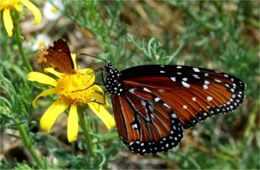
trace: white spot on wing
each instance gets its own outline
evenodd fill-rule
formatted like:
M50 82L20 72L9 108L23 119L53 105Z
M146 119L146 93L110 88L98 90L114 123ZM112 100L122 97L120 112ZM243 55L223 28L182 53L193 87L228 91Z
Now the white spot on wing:
M197 74L193 74L192 76L197 79L201 79L200 78Z
M177 69L181 69L183 67L181 66L177 66Z
M173 113L172 115L171 113L171 117L175 119L177 118L177 115Z
M181 79L184 81L187 81L188 79L189 78L185 77Z
M148 107L151 112L153 112L154 108L152 105L149 105Z
M207 98L208 101L212 101L213 99L213 97L209 96Z
M200 72L199 68L194 67L193 70L196 72Z
M144 106L146 106L146 102L143 100L141 100L141 104Z
M169 109L171 109L171 108L168 104L164 103L162 104Z
M171 77L171 80L175 82L176 82L176 77Z
M187 109L187 105L183 105L183 109Z
M143 90L150 93L152 92L148 89L144 87Z
M203 85L203 89L206 89L204 90L208 89L208 86L207 85Z
M165 73L165 71L164 70L160 70L160 73Z
M181 82L183 86L183 87L188 88L191 86L187 83L183 81Z
M159 96L158 98L157 96L154 100L155 102L159 102L160 100Z
M136 123L132 125L132 127L133 129L137 129L138 127Z
M132 88L130 89L129 90L130 93L134 93L135 88Z
M192 97L192 101L196 101L196 97Z
M215 79L216 82L221 83L222 83L222 81L218 79Z
M206 80L204 81L205 85L211 84L210 83L210 82Z

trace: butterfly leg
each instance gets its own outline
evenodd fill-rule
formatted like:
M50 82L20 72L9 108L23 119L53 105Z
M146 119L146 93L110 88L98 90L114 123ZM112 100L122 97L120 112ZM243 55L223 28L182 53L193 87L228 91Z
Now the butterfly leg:
M103 95L103 102L100 102L95 99L89 102L94 102L101 105L106 105L106 99L105 101L106 96L105 98L107 92L104 92ZM100 92L96 91L97 93L102 94Z

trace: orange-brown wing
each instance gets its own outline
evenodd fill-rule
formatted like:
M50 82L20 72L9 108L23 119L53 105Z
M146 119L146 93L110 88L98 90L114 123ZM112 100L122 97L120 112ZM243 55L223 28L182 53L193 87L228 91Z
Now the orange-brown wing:
M120 137L132 152L143 154L160 152L162 151L166 151L171 148L177 146L183 136L183 128L177 116L171 108L161 100L157 100L159 98L152 94L148 91L143 91L143 89L138 89L133 87L121 95L112 95L112 101L114 113L115 118L117 127Z
M125 89L129 89L133 88L146 89L165 103L175 112L178 118L185 128L191 127L201 120L203 120L212 115L220 113L225 113L233 110L237 108L239 104L241 104L244 98L244 94L245 84L237 78L231 75L210 70L185 66L169 66L161 67L152 65L150 66L145 66L135 67L122 71L123 85Z
M56 41L53 42L55 43L51 46L47 47L47 49L44 49L38 53L38 64L43 66L44 67L52 67L57 71L64 73L70 74L75 72L74 67L73 61L71 57L70 50L65 40L60 39Z

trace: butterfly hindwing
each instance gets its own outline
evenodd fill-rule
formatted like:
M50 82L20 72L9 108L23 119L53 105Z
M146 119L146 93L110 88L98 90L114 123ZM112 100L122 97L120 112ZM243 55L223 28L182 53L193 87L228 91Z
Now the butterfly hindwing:
M112 96L112 100L114 112L115 117L118 130L120 137L129 148L133 152L142 154L153 153L164 151L166 151L171 148L177 146L183 136L183 128L176 115L163 101L158 102L158 98L148 91L144 91L141 89L132 88L127 91L126 90L122 96Z

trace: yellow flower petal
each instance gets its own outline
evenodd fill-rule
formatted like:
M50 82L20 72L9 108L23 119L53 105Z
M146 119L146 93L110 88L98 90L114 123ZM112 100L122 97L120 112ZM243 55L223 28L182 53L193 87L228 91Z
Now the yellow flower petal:
M53 88L45 90L38 95L32 102L32 105L35 109L37 106L36 107L37 104L36 103L39 98L40 97L52 94L57 93L57 89L56 88Z
M101 87L97 85L94 85L92 86L93 90L94 90L101 93L104 93L104 91Z
M76 72L78 72L82 74L95 75L95 74L94 70L90 68L85 68L87 69L81 69Z
M68 141L71 142L76 141L78 136L78 117L77 106L75 105L71 105L71 106L68 118L67 135Z
M3 19L4 25L9 37L12 37L13 32L11 31L13 31L13 27L14 27L12 19L10 13L10 9L5 9L3 13Z
M34 24L36 25L40 23L42 17L41 14L40 10L32 3L30 1L26 0L21 0L21 1L27 8L31 10L34 16L35 20Z
M35 81L42 84L50 85L56 87L57 83L58 82L54 79L42 73L38 72L30 72L28 75L27 79L30 81Z
M53 74L54 75L58 77L59 78L63 76L64 74L56 71L55 69L50 67L51 68L46 68L45 67L44 72Z
M71 53L71 55L73 63L75 70L77 70L76 56L76 54L75 53Z
M17 11L21 12L22 10L22 6L21 8L20 4L15 4L15 6L14 6Z
M91 109L99 118L100 119L101 119L108 129L110 129L114 127L115 125L115 121L112 115L107 111L105 107L99 104L92 102L88 103L88 104Z
M43 115L40 120L40 125L41 129L42 129L48 132L50 131L54 123L59 115L67 109L69 105L63 102L63 101L59 99L51 105Z

